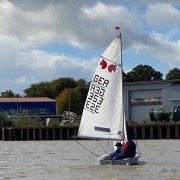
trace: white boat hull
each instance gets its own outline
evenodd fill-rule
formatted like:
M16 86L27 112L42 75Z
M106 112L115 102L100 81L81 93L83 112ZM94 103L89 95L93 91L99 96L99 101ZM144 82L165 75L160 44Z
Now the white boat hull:
M112 160L108 157L110 157L109 154L106 154L100 157L99 158L100 164L103 165L108 165L106 164L113 165L136 165L138 164L138 160L141 155L138 153L136 153L136 156L132 158L128 158L116 160Z

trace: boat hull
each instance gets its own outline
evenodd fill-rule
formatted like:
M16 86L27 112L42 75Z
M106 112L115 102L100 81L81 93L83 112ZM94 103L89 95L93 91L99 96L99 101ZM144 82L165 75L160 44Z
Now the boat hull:
M106 154L100 157L99 160L101 165L109 165L107 164L112 165L137 165L139 161L138 160L140 156L140 155L138 152L135 157L122 159L116 160L114 160L110 159L108 154Z

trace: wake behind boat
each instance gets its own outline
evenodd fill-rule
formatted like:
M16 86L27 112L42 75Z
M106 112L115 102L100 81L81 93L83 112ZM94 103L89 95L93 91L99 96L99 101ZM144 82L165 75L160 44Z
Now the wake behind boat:
M122 45L121 34L115 38L100 57L98 64L91 82L89 90L85 104L79 128L77 137L85 139L107 140L118 141L122 141L124 145L127 140L126 122L123 103L123 93L122 58ZM137 164L140 154L136 154L135 157L118 160L112 160L105 154L99 158L100 163L101 165L108 164L120 165L129 164Z

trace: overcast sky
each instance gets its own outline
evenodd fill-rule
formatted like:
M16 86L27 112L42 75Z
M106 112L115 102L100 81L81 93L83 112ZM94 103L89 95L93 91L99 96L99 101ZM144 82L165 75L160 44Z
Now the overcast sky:
M62 77L71 77L75 79L84 79L90 82L100 55L118 33L114 29L115 26L120 26L123 40L123 68L126 73L139 64L148 65L161 72L165 76L174 67L180 68L180 0L98 0L100 1L92 0L0 0L0 93L10 89L15 93L23 94L23 90L27 88L32 84L44 81L50 81Z

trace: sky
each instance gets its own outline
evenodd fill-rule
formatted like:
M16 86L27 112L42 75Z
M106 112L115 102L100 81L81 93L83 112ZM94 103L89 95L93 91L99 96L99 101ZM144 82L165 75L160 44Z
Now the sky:
M123 0L85 0L0 0L0 93L10 89L15 93L24 94L23 90L30 87L33 84L49 81L63 77L70 77L76 80L83 79L90 81L92 77L100 56L113 39L119 32L114 30L114 26L120 26L120 30L122 35L123 61L123 69L126 73L130 71L139 64L151 66L154 70L162 72L164 79L169 70L176 68L180 68L180 0Z

